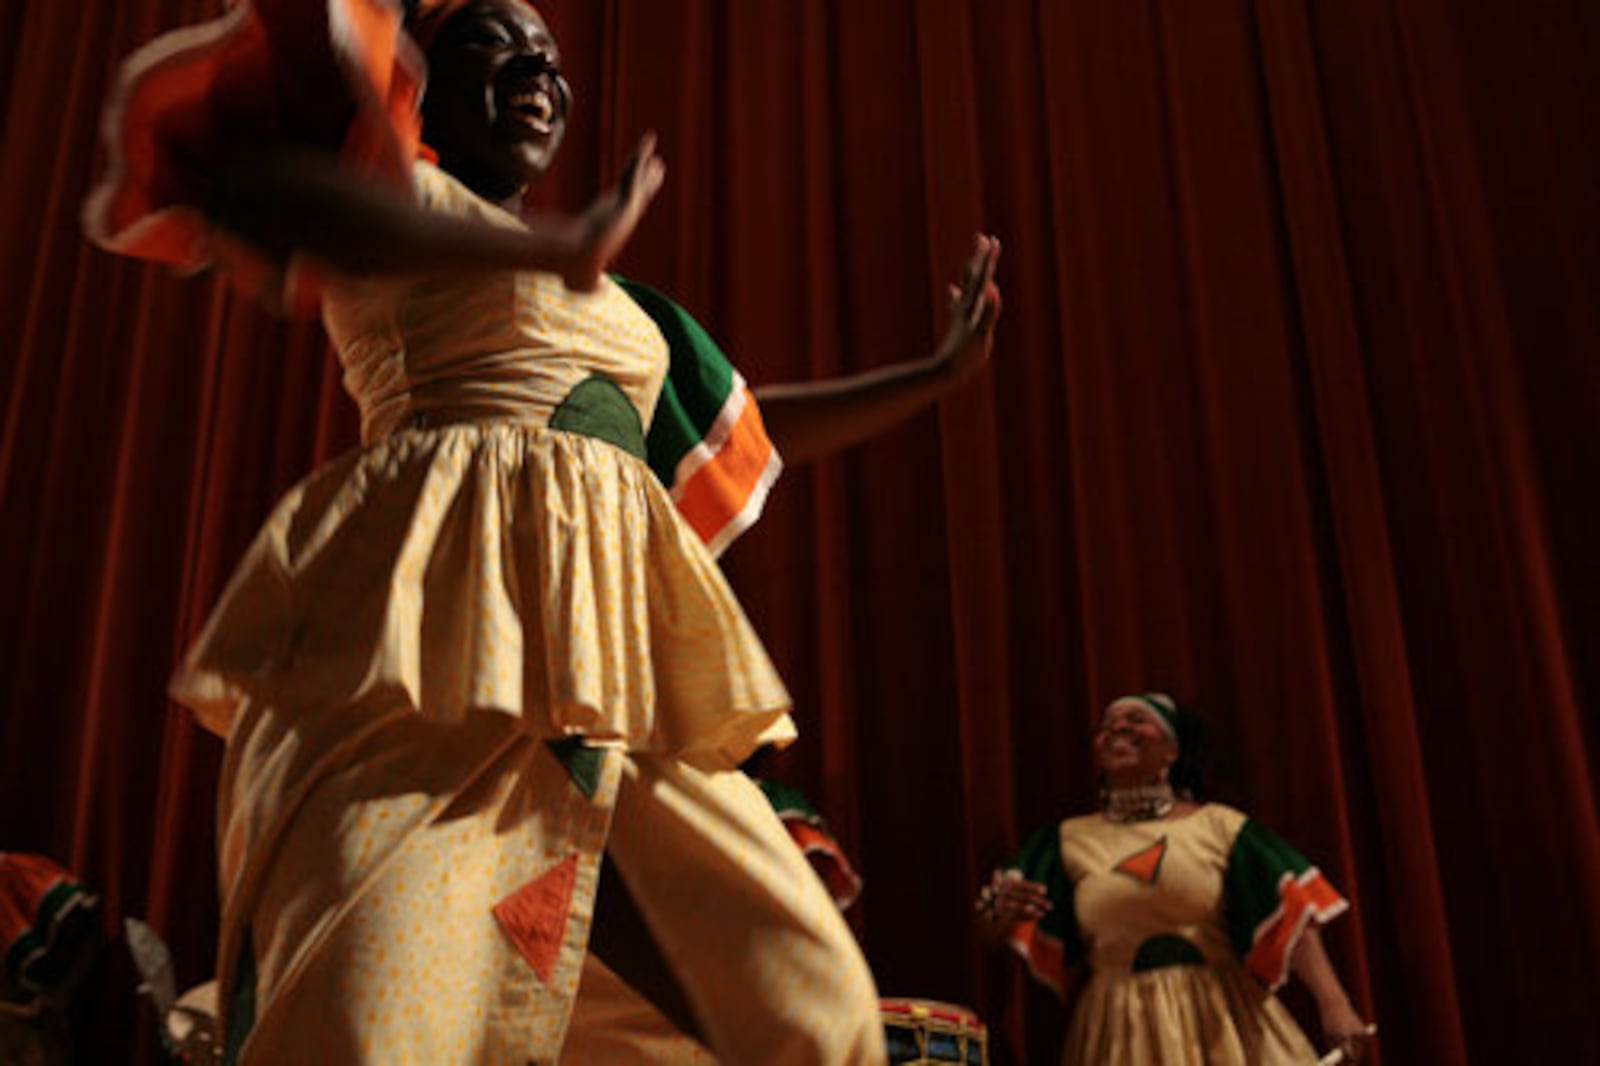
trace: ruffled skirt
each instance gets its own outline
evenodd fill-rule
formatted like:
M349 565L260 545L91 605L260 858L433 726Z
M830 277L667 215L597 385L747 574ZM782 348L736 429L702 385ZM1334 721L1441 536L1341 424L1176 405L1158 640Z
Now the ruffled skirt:
M1195 966L1168 967L1132 974L1097 973L1086 985L1075 1008L1062 1058L1063 1066L1243 1066L1315 1066L1317 1055L1284 1006L1237 966Z
M290 713L399 698L424 717L453 722L475 708L513 715L536 737L573 736L641 751L720 754L736 763L761 744L792 739L788 694L719 570L645 463L601 440L517 421L493 421L402 431L327 465L287 494L258 535L172 684L173 695L224 737L243 698Z

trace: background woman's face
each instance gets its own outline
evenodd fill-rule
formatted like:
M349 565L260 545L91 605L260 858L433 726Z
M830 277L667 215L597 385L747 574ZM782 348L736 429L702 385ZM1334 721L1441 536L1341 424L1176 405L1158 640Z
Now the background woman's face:
M429 49L429 81L423 104L424 138L439 155L442 166L480 194L498 201L537 179L550 165L560 144L571 103L570 90L561 76L557 44L537 11L519 0L476 0L448 20Z
M1163 772L1177 759L1177 745L1154 710L1134 704L1121 702L1108 709L1094 738L1094 750L1097 763L1109 785L1122 786L1151 783L1162 778Z

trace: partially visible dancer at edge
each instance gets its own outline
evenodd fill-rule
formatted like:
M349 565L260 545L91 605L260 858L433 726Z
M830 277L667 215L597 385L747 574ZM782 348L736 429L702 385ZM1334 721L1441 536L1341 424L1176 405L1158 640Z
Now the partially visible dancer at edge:
M776 780L769 773L775 750L770 744L757 751L742 764L741 769L758 785L797 847L801 850L839 909L846 912L859 899L863 886L862 879L820 812L800 789Z
M557 152L572 104L556 44L537 10L521 0L424 0L404 13L386 0L252 0L212 22L166 35L129 58L105 119L108 171L84 208L88 234L109 249L190 269L212 266L294 308L319 304L361 415L364 446L316 471L279 502L174 679L173 693L228 742L218 805L224 919L218 963L227 1061L246 1063L549 1063L569 1038L656 1007L727 1063L875 1063L885 1057L874 983L847 926L740 762L761 745L791 740L790 699L712 557L755 518L780 462L768 437L794 461L829 454L914 414L986 364L999 308L996 241L981 236L950 302L950 323L934 354L858 377L763 390L763 411L702 330L664 296L605 274L664 178L651 138L644 137L617 184L576 217L523 214L523 197Z
M8 1066L56 1066L89 1060L80 1040L91 1030L93 995L85 1002L84 990L102 970L105 941L99 897L75 875L44 855L0 851L0 1062Z
M1347 902L1304 857L1243 812L1200 799L1203 729L1198 717L1161 692L1118 697L1107 707L1094 744L1103 787L1103 809L1040 829L980 893L977 910L991 940L1008 942L1038 979L1074 1005L1061 1061L1064 1066L1315 1066L1319 1055L1273 993L1294 972L1316 998L1324 1034L1340 1062L1359 1063L1375 1030L1360 1019L1326 956L1317 927L1347 910ZM1081 987L1070 988L1078 971L1087 971Z

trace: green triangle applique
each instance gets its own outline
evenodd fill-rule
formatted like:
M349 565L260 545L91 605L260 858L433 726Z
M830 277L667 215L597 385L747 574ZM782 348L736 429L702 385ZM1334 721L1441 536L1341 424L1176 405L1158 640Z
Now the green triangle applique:
M592 799L598 790L605 753L603 749L586 745L581 737L572 737L564 739L546 742L550 751L565 768L574 784L586 797Z

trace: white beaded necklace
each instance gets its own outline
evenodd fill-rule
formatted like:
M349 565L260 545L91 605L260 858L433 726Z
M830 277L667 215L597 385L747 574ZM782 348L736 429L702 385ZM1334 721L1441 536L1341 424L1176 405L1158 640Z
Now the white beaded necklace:
M1166 817L1176 806L1176 796L1170 783L1162 781L1155 784L1104 789L1103 795L1103 813L1109 821L1122 823L1154 820Z

